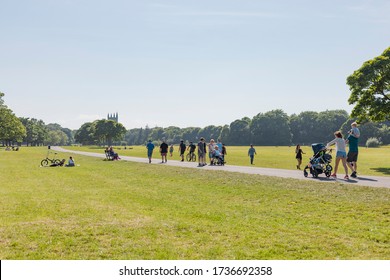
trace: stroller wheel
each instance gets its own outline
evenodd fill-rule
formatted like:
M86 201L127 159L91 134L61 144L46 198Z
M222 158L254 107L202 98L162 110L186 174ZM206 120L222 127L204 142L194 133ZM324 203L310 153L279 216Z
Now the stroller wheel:
M325 174L327 178L329 178L331 174L331 172L329 171L325 171Z
M318 178L318 173L316 169L314 169L313 168L312 173L313 178Z

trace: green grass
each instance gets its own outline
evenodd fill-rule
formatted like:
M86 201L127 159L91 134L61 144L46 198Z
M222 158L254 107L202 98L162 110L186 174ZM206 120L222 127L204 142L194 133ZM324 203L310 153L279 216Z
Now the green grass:
M39 168L39 162L46 154L46 148L23 148L18 152L6 152L0 148L0 259L390 259L390 189L359 187L349 185L308 182L262 176L193 169L184 169L161 165L152 165L121 161L110 162L100 159L74 155L79 166L74 168ZM59 156L67 158L67 153Z
M363 175L390 176L390 170L390 146L386 146L379 148L360 148L358 163L358 170L359 174ZM283 169L296 169L295 147L280 146L280 147L268 147L256 147L257 152L257 156L255 156L255 167L265 167ZM226 160L229 165L249 166L248 147L232 146L234 147L227 147L228 154ZM146 148L143 146L132 146L131 149L124 149L116 150L120 155L140 157L146 158ZM68 149L80 150L92 152L99 152L103 153L103 147L87 146L85 147L65 147ZM313 154L310 146L301 147L304 151L302 167L306 165ZM179 160L178 148L175 145L175 150L172 159ZM154 158L159 158L158 148L156 148L154 152ZM335 154L333 151L333 157Z

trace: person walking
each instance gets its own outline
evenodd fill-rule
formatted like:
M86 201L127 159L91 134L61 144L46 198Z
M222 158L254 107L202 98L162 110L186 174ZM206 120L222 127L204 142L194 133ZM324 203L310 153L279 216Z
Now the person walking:
M351 169L352 173L351 172L351 177L356 178L357 176L357 168L358 152L359 137L356 137L357 135L360 136L360 132L356 132L356 129L354 132L353 128L352 128L346 140L346 142L348 145L347 164L350 169Z
M296 147L295 151L296 155L297 163L298 163L296 167L300 170L301 169L300 167L302 163L302 154L305 154L302 150L299 144Z
M162 162L161 163L167 162L168 145L165 141L166 140L163 140L160 146L160 151L162 159Z
M150 164L151 162L153 151L155 147L155 146L150 139L149 141L148 139L148 142L146 146L147 150L147 154L149 161Z
M179 147L179 151L182 163L184 160L184 154L186 150L186 146L183 139L182 141L181 139Z
M222 154L224 161L224 165L226 162L226 158L225 158L227 154L227 152L225 144L222 144Z
M205 162L206 149L205 140L203 137L201 137L199 142L198 143L198 167L202 167L206 165Z
M211 139L209 144L208 145L208 152L210 163L210 165L213 165L214 164L213 159L215 148L215 143L214 139Z
M248 155L250 158L250 164L253 165L254 157L256 154L257 156L256 150L251 143L249 150L248 151Z
M335 135L335 139L326 144L326 148L328 148L335 143L336 147L336 157L335 166L333 174L332 173L330 177L337 178L337 172L339 164L341 160L345 171L345 174L344 179L349 180L348 171L346 160L347 156L346 151L346 142L343 137L342 133L339 131L337 131L333 134Z
M173 156L174 148L173 144L171 144L169 148L170 157L172 157Z

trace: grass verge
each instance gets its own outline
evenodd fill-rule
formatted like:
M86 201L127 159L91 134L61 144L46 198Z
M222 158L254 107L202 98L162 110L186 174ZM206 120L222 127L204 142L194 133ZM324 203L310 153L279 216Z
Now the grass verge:
M322 184L270 177L201 170L183 169L160 165L152 165L129 162L107 162L100 159L76 156L78 168L40 168L39 163L45 152L45 148L24 148L17 152L5 152L0 149L0 194L0 259L388 259L390 255L390 189L349 186L338 184Z

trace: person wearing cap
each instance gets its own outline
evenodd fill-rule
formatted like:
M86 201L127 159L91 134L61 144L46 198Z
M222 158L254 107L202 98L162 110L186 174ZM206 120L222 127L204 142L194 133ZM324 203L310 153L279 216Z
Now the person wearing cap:
M179 149L179 151L182 163L184 160L184 154L186 150L186 146L184 142L184 140L180 140Z
M153 151L155 147L155 146L150 139L149 141L148 139L148 142L146 146L147 150L147 154L149 161L150 164L151 162Z

